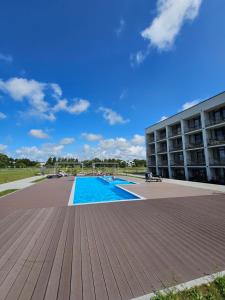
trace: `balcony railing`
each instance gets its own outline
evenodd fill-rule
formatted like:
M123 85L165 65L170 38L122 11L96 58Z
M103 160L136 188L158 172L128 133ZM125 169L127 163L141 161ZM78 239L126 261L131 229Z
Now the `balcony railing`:
M205 160L203 159L199 160L196 159L192 160L187 161L187 165L190 166L200 166L205 165Z
M149 138L148 141L148 143L154 143L155 142L154 138Z
M207 127L210 126L218 124L225 122L225 117L221 117L223 116L219 117L214 119L212 118L206 121L206 125Z
M168 160L161 160L163 161L159 161L158 164L160 166L168 166Z
M225 166L225 158L221 158L219 159L211 159L210 161L210 165L213 166Z
M201 129L201 124L195 124L197 125L189 126L188 126L184 129L185 133L193 131L200 129Z
M173 137L176 136L181 135L181 128L175 130L173 130L169 133L169 137Z
M167 152L167 147L159 147L161 148L157 149L157 153L163 153Z
M175 151L182 150L182 144L180 145L173 145L170 147L170 151Z
M166 139L166 132L165 134L161 134L157 137L157 141L161 140Z
M147 151L151 154L149 155L155 154L155 149L150 149Z
M194 143L190 143L186 144L186 149L203 148L202 147L204 146L203 142L198 142Z
M180 160L176 159L178 160L171 160L170 165L173 166L183 166L184 164L184 160Z
M208 140L208 144L209 146L213 146L225 144L225 137L223 137L223 138L219 140L220 139L210 139Z

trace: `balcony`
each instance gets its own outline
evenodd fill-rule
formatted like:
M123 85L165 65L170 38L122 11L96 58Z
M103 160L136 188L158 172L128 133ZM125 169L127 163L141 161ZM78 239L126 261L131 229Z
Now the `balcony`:
M182 144L178 144L180 145L172 145L170 148L170 152L174 151L178 151L183 149Z
M208 142L208 146L214 146L221 145L225 144L225 137L224 137L220 139L209 139Z
M202 128L200 122L199 124L191 125L187 126L184 131L186 132L184 133L187 133L193 131L198 130Z
M162 167L163 166L168 166L168 160L162 160L158 162L158 165Z
M167 151L167 147L161 147L157 149L157 153L166 153Z
M154 143L155 142L154 139L148 139L148 144Z
M176 129L173 130L169 133L169 137L173 137L181 135L181 128Z
M155 149L148 149L148 154L150 155L154 155L155 153Z
M184 164L184 160L176 159L175 160L171 160L170 165L173 166L183 166Z
M159 134L157 138L157 142L158 141L166 139L166 133L162 133L164 134Z
M215 125L222 123L224 123L225 121L225 117L221 116L220 117L214 118L210 118L210 119L206 121L206 125L207 127Z
M211 159L210 162L210 166L225 166L225 158L222 158L218 159Z
M203 159L192 159L188 161L187 164L189 166L204 166L205 164L205 160Z
M190 143L186 144L186 149L191 149L200 148L204 147L204 146L203 142L197 142L195 143Z

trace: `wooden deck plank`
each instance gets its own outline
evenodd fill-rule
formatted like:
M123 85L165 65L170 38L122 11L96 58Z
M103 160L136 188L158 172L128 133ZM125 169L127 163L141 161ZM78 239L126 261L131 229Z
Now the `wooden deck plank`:
M106 233L110 240L110 242L116 253L121 264L121 268L122 268L132 291L133 297L136 297L144 293L145 289L141 282L142 282L143 278L143 269L140 269L139 264L135 263L136 261L135 256L130 257L129 253L128 253L124 244L125 236L120 237L121 231L119 224L115 220L111 218L104 208L104 212L101 217L102 225L103 223ZM144 274L144 280L149 288L149 280Z
M54 261L49 280L45 297L45 300L53 300L57 299L58 294L58 290L60 279L63 261L65 246L66 244L67 234L69 223L69 214L70 210L67 210L66 213L64 222L59 242L57 250Z
M133 294L132 293L131 288L124 273L119 260L117 256L113 246L110 241L107 233L105 230L105 224L99 217L97 218L96 219L96 225L99 231L104 244L105 244L106 252L112 268L117 285L122 299L129 299L133 298ZM101 230L101 228L104 228L104 230Z
M142 220L143 231L147 228L151 228L151 235L154 228L161 232L161 239L159 240L157 232L156 232L154 241L154 246L157 247L157 240L161 241L164 235L165 242L169 245L169 249L167 252L171 251L170 258L172 253L175 253L177 257L177 272L179 267L178 263L179 259L179 252L181 255L182 259L180 259L181 265L181 269L184 269L184 263L186 263L185 270L186 275L188 275L189 266L191 266L190 273L193 273L193 266L195 269L196 261L192 259L193 255L195 257L201 255L201 251L205 251L203 246L199 247L199 243L196 243L196 246L190 251L191 255L186 251L191 247L190 241L193 240L189 232L187 232L188 243L186 243L185 232L185 228L182 229L182 223L179 224L179 227L174 224L174 218L170 218L166 217L155 220L157 226L153 224L149 224L154 217L150 221L148 216L144 216L144 209L143 214L139 214L138 209L135 212ZM206 269L208 264L207 258L201 260L198 264L198 268ZM171 244L168 238L168 234L172 231L168 231L168 228L172 228L176 238ZM159 229L162 227L163 231ZM203 243L204 245L204 240ZM162 244L161 247L162 249ZM185 257L185 262L184 260Z
M1 257L16 239L20 236L23 231L27 226L33 218L33 216L38 212L34 210L26 210L22 216L20 217L18 223L16 218L14 221L16 221L12 223L12 226L9 226L9 230L6 230L5 235L3 231L0 242L0 257ZM13 224L16 223L16 225ZM14 232L13 230L14 228Z
M36 214L32 220L29 225L22 233L14 242L5 253L1 256L0 261L0 284L4 283L5 278L10 270L17 261L17 260L20 256L20 255L26 246L26 244L29 240L32 235L32 231L37 223L38 220L43 212L43 210L39 210Z
M41 249L35 262L23 288L19 297L19 299L24 300L31 299L35 289L40 274L51 242L53 240L54 234L57 224L59 221L63 213L63 208L58 208L57 210L57 214L55 218L52 223L52 225L49 231Z
M21 210L19 209L9 214L4 217L3 216L0 220L0 236L7 228L8 230L8 227L14 224L14 220L16 219L17 221L21 215L22 216L25 213L24 210Z
M82 209L80 209L80 218L81 238L81 248L82 268L82 281L83 299L87 300L91 300L96 299L94 284L93 279L93 275L91 261L88 242L87 233L86 223L85 220L85 216Z
M91 224L92 214L90 210L90 208L88 208L86 214L86 218L87 234L88 242L89 246L90 256L92 267L94 285L96 297L96 299L108 299L108 296L105 282L104 278L100 259L99 254L97 250L96 241L94 235L93 229Z
M94 207L91 207L92 211L93 218L92 219L92 227L96 243L97 248L101 263L104 279L107 291L108 296L110 300L117 299L121 299L121 295L111 266L103 241L100 235L100 231L96 225L96 215Z
M74 208L73 208L69 210L69 223L66 242L65 247L62 267L60 280L59 284L59 288L58 295L57 299L62 300L68 300L70 299L71 279L72 267L71 269L72 264L73 254L73 242L74 232L75 216L75 212Z
M56 224L55 230L54 230L52 238L50 242L49 247L47 250L47 255L42 258L41 259L43 263L42 267L40 271L38 279L33 293L32 298L34 300L39 300L44 299L48 283L49 278L54 260L58 244L62 229L65 218L65 211L63 208L63 214L60 215L58 220Z
M57 209L54 208L51 215L49 217L40 235L31 252L28 258L25 262L20 273L18 275L15 281L6 298L7 300L11 300L18 299L21 292L24 286L32 268L38 255L39 254L47 235L52 225L52 222L57 215Z
M47 222L48 218L51 214L53 210L48 210L50 211L43 211L42 214L38 220L34 225L34 228L30 227L30 229L32 228L31 232L27 233L27 241L24 241L25 247L23 247L21 255L20 255L15 264L10 271L10 272L4 281L0 288L0 298L1 300L5 299L12 286L21 270L25 262L29 256L41 233L44 227Z
M225 195L205 195L196 197L169 198L140 201L125 202L57 208L37 208L30 210L21 210L6 214L0 221L0 244L0 299L9 300L43 300L69 300L103 300L107 299L114 300L120 299L127 300L162 287L169 286L202 276L207 273L211 273L225 269L224 253L225 249ZM49 181L51 188L45 190L53 192L53 183ZM61 188L64 181L58 181ZM38 204L31 201L33 207ZM60 203L57 197L56 206Z
M80 220L79 207L75 207L77 208L74 208L75 212L75 225L73 243L73 259L72 264L71 285L71 291L70 300L84 299L83 298L82 275L82 265L81 244L81 237Z

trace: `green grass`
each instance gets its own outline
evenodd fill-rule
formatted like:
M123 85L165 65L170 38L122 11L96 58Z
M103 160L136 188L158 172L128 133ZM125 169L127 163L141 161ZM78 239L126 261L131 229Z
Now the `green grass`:
M31 177L36 175L40 172L40 168L8 168L6 169L0 169L0 184L9 182L26 178ZM99 172L116 174L121 173L128 173L137 174L144 173L145 169L146 168L139 168L135 167L129 168L106 168L102 167L100 168L96 168L93 172ZM82 172L82 168L60 168L60 169L72 174L74 170L78 173ZM86 168L86 167L83 169L84 173L92 173L93 169L91 168ZM45 174L54 173L54 168L50 168L52 169L45 169Z
M185 290L181 292L171 292L171 291L164 295L164 294L157 293L155 297L153 297L153 300L220 300L225 299L225 277L221 277L216 279L211 283Z
M33 181L31 182L33 183L37 183L42 181L46 179L46 177L42 178L40 178Z
M18 190L16 189L10 189L0 192L0 197L1 197L14 192Z
M0 169L0 184L10 182L17 180L24 179L30 177L37 176L35 175L40 175L40 168L6 168L4 169ZM45 170L45 174L53 173L55 169L51 168L52 169L47 168Z
M38 174L40 169L38 168L18 168L13 169L0 169L0 184L22 179L34 176Z

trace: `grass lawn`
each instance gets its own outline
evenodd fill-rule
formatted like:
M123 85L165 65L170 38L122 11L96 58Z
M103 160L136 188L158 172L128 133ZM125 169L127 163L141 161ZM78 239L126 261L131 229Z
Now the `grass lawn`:
M17 189L10 189L0 192L0 197L4 196L13 192L17 191Z
M0 184L9 182L26 178L31 177L36 175L40 172L40 168L11 168L13 169L7 168L9 169L0 169ZM94 170L91 168L85 168L83 169L84 173L100 172L107 173L114 173L115 175L118 173L144 174L145 168L139 168L135 167L129 168L105 168L101 167L103 168L97 168ZM50 168L45 170L45 174L54 173L54 168L50 169ZM64 170L69 173L72 171L70 168L61 168L59 169ZM82 168L73 168L75 169L77 173L82 172Z
M182 292L169 292L168 294L164 295L159 294L152 298L154 300L220 300L225 299L225 277L221 277L216 279L211 283L197 287L189 289L190 290L185 290Z
M3 183L5 183L13 181L30 177L35 176L41 170L38 168L20 168L16 169L0 169L0 184Z

